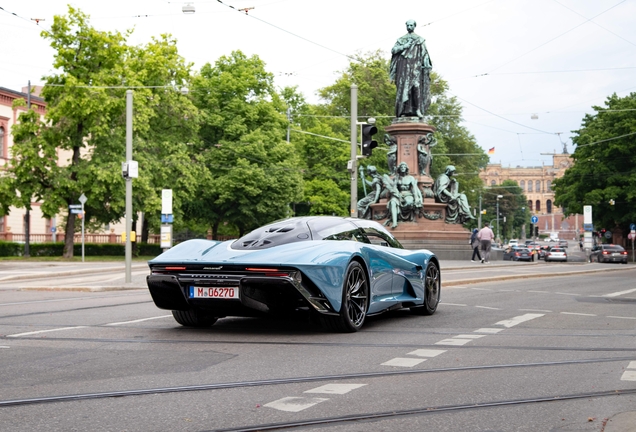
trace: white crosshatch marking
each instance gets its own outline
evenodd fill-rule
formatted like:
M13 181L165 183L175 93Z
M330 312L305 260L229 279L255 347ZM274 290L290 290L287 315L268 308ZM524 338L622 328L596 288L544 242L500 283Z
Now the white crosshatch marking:
M400 358L395 358L381 364L387 366L408 367L413 367L425 361L426 359L401 358Z
M312 393L335 394L341 394L339 395L345 394L351 391L364 386L368 384L329 384L313 389L305 391L304 393Z
M628 371L625 371L622 376L621 379L621 380L628 381L636 381L636 370L632 370Z
M325 401L330 400L327 398L315 398L293 397L287 397L271 402L264 405L266 407L272 408L283 411L292 412L298 412L311 407Z
M407 354L421 357L435 357L441 354L446 352L446 350L439 350L423 349L418 349Z
M636 361L631 361L627 367L627 369L636 369Z
M524 322L544 316L546 314L523 314L525 315L518 316L508 320L504 320L496 323L496 325L501 325L507 328L512 327Z

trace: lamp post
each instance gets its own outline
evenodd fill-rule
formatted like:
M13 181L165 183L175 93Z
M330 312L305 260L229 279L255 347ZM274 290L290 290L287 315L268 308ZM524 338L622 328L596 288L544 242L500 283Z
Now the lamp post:
M497 230L497 239L499 239L499 199L504 197L502 196L504 195L497 195L496 206L497 216L496 214Z

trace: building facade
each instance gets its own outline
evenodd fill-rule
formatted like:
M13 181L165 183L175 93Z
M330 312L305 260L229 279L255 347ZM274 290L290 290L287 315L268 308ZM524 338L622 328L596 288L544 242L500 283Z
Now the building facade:
M527 209L531 215L536 216L539 220L536 225L541 233L558 232L561 237L567 239L578 238L583 221L582 215L575 215L565 218L562 209L554 205L554 193L552 189L552 184L555 179L562 177L566 169L573 163L569 154L564 152L560 154L553 153L553 164L536 167L505 167L500 164L489 164L479 175L485 185L489 187L501 185L505 180L515 181L527 197ZM528 235L531 230L527 230Z

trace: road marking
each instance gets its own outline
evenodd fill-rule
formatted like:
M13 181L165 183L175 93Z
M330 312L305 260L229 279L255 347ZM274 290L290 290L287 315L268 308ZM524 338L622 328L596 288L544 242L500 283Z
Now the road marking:
M550 310L546 310L530 309L519 309L519 311L530 312L540 312L549 313L554 312Z
M0 349L8 349L11 347L9 346L0 346Z
M486 336L487 335L468 334L460 334L462 335L454 336L454 338L461 339L478 339Z
M341 395L349 392L356 389L368 385L366 384L328 384L317 388L305 391L304 393L316 393L333 394L337 394Z
M68 327L37 331L21 333L17 334L8 335L5 337L18 337L37 334L51 332L67 330L75 329L86 328L86 326L77 326L73 327Z
M621 379L621 380L628 381L636 381L636 371L625 371L622 376Z
M496 323L495 325L501 325L507 328L510 328L524 322L544 316L544 314L524 314L526 315L519 316L508 320L504 320Z
M636 292L636 289L633 289L629 290L606 294L601 297L616 297L621 295L628 294L635 292Z
M266 407L277 409L282 411L293 412L298 412L311 407L325 401L330 400L327 398L314 398L292 397L287 397L271 402L264 405Z
M627 369L636 369L636 361L631 361L627 367Z
M479 308L493 310L501 310L501 308L490 307L484 306L479 306L477 305L474 307Z
M104 326L114 326L128 324L142 322L157 319L172 317L172 314L168 315L165 315L135 320L123 322L119 322L104 324Z
M504 329L490 328L481 328L479 329L474 331L474 332L479 333L483 333L494 334L499 332L503 330Z
M530 290L526 291L528 292L535 293L544 293L548 294L551 292L546 291Z
M456 339L452 338L454 339L445 339L435 343L435 345L444 345L459 346L464 345L472 340L473 339Z
M494 291L493 289L481 288L472 288L473 290L486 291Z
M636 317L629 317L613 316L607 316L607 318L625 319L636 320Z
M565 312L561 312L559 313L569 315L586 316L596 316L598 315L592 314L579 313Z
M401 358L400 358L395 358L381 364L387 366L409 367L413 367L425 361L426 359Z
M501 289L497 291L501 292L517 292L517 290L503 289Z
M442 304L452 306L461 306L465 307L468 305L464 304L458 304L442 302Z
M555 292L555 294L566 295L578 296L581 294L575 293L569 293L559 292Z
M408 355L411 355L423 357L435 357L441 354L446 352L446 350L440 350L422 349L418 349L416 350L408 353Z

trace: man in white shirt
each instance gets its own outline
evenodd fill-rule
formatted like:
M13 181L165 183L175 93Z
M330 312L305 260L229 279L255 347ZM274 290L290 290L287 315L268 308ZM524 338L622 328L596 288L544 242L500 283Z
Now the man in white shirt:
M489 259L491 248L492 240L494 239L494 235L493 231L489 228L489 224L485 223L483 228L478 232L477 238L481 241L482 258L481 263L489 263Z

